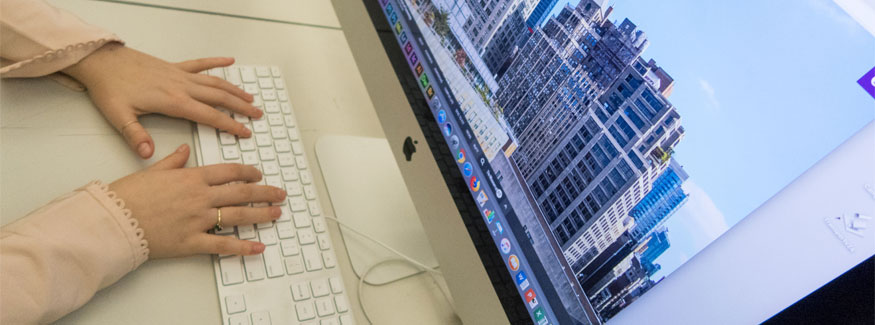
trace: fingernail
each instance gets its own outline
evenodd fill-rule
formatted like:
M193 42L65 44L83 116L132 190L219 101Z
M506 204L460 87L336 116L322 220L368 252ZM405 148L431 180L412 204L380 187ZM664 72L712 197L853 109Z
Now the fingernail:
M187 149L188 145L187 144L183 144L181 145L180 145L176 151L176 152L180 153L185 151Z
M150 147L149 143L145 142L142 142L138 147L138 152L141 157L145 157L149 156L150 152Z
M280 200L284 199L287 195L287 192L285 190L277 189L277 194L280 198Z
M246 137L250 137L252 132L247 128L244 127L243 132L244 136Z
M256 244L252 245L251 252L251 254L258 254L262 253L265 249L265 245L261 243L254 243Z
M281 216L282 212L280 208L278 207L272 207L270 213L270 214L273 219L277 219Z

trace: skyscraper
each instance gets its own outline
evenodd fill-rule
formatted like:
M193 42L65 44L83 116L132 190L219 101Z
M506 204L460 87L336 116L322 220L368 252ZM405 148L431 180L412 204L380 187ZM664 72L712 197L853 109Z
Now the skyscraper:
M653 183L652 190L630 211L630 215L635 219L635 225L629 232L635 240L639 240L648 236L657 226L661 224L687 201L688 196L681 187L683 183L689 176L678 163L673 158L664 173Z
M667 234L668 230L662 227L661 229L653 232L646 244L646 249L640 254L640 259L642 266L647 272L647 276L651 276L660 269L659 265L654 262L660 256L671 246Z
M540 0L525 22L528 28L535 28L540 26L540 25L552 10L559 0Z

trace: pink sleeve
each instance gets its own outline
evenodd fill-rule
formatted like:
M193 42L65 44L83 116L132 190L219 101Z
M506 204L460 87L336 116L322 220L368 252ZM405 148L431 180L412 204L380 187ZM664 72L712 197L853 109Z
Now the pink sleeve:
M0 56L2 63L0 70L0 77L36 77L49 75L76 63L108 42L122 42L115 34L88 24L71 14L53 7L42 0L1 0L0 5Z
M100 182L96 181L55 200L13 223L0 228L0 289L0 324L24 324L52 322L84 305L97 291L114 283L146 261L149 254L148 246L137 221L124 206L124 202Z

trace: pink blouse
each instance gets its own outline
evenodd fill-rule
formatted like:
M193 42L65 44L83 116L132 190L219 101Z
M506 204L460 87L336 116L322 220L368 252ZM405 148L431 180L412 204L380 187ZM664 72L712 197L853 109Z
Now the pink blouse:
M84 305L97 291L110 285L138 267L148 259L149 251L143 232L123 201L98 180L58 198L18 220L0 228L0 324L15 324L50 323ZM57 72L76 63L108 42L122 42L116 35L85 23L70 13L57 9L40 0L1 0L0 5L0 74L3 78L53 76L58 80L65 77Z

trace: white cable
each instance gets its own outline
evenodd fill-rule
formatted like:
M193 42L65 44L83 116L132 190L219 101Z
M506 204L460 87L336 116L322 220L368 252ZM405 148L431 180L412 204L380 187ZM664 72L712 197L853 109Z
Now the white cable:
M434 282L455 313L455 309L451 302L449 296L437 282L435 275L442 275L441 272L429 267L418 261L409 257L387 245L376 239L368 235L363 233L333 217L329 216L324 216L325 218L333 221L356 234L366 238L388 250L402 258L403 259L391 259L382 261L368 267L359 279L357 294L360 307L368 323L373 324L364 305L363 294L363 284L366 283L366 276L374 269L381 265L391 262L406 262L418 267L422 268L424 272L428 272L431 276Z

